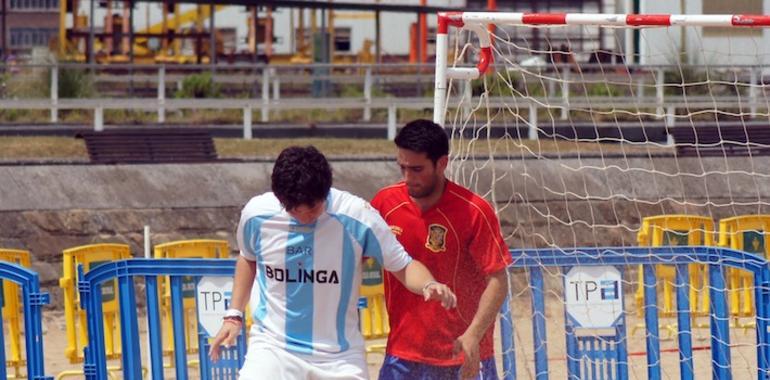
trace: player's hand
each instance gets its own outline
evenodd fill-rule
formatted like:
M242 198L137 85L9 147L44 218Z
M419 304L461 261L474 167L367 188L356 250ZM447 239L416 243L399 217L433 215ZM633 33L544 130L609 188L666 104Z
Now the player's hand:
M424 300L427 301L432 300L439 301L445 309L450 309L456 307L456 296L447 285L432 281L423 287L422 291L423 291Z
M210 349L208 355L212 362L216 362L219 359L220 347L223 344L226 348L235 345L236 339L241 332L243 326L239 323L234 323L227 321L222 323L222 326L210 346Z
M454 343L453 353L454 355L463 354L463 363L460 370L460 376L462 379L475 378L479 375L480 369L479 340L471 336L466 331L466 333L457 338Z

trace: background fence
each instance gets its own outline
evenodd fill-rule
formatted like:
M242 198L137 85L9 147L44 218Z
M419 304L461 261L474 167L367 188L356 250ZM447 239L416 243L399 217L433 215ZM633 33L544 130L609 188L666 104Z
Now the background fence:
M243 138L250 138L255 115L263 124L275 119L277 113L308 110L341 110L361 112L355 121L370 122L374 111L383 109L391 139L394 133L399 110L419 111L433 108L433 65L384 64L380 65L207 65L172 66L160 65L114 65L59 64L55 65L0 66L0 110L48 110L50 123L59 123L59 110L81 110L92 113L93 128L98 131L105 127L104 112L110 110L151 112L157 115L154 121L165 124L167 111L190 110L233 110L242 112ZM580 65L557 64L544 66L495 67L498 71L484 79L463 82L459 93L451 95L449 107L467 114L476 106L470 101L473 95L490 88L488 101L491 107L502 107L509 99L498 89L511 86L528 95L517 103L516 110L527 115L528 138L537 139L537 126L553 112L557 122L569 120L571 110L605 107L609 109L648 109L668 127L674 127L680 112L701 108L746 109L753 115L766 104L761 88L770 81L770 68L762 66L678 65L673 66L592 64ZM692 88L682 91L682 84L692 81L714 83L707 92Z

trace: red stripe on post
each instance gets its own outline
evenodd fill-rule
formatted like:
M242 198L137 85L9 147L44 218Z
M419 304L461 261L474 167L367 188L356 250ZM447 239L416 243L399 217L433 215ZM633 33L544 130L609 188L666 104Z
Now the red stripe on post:
M536 13L530 14L524 14L522 20L523 24L538 25L562 25L566 24L566 13L552 13L548 14Z
M770 16L764 15L734 15L732 18L732 25L736 26L753 27L770 26Z
M462 28L464 25L463 19L462 21L463 12L438 12L438 23L437 34L448 34L448 28L450 25L455 27Z
M671 26L670 21L671 15L665 14L651 14L647 15L637 14L629 14L626 18L626 24L633 26Z
M482 47L480 51L479 63L478 63L477 67L480 76L485 74L489 66L493 61L493 56L491 47Z

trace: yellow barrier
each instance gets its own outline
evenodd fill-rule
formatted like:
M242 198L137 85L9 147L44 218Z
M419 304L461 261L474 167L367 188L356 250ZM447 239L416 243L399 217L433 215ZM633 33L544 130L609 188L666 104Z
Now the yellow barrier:
M12 369L12 373L8 373L8 378L22 378L21 369L27 365L22 355L22 330L21 319L23 312L21 301L22 295L18 285L10 281L2 281L2 288L3 293L2 316L3 323L0 324L0 328L6 328L8 332L7 338L10 343L10 352L6 359L6 367ZM30 253L24 250L6 249L0 249L0 261L11 262L29 268L31 267L30 258Z
M87 323L84 309L80 306L79 293L77 289L77 267L82 264L85 272L103 263L113 261L130 258L131 254L128 245L120 244L96 244L70 248L63 251L63 275L59 282L63 292L66 323L67 346L65 350L65 355L71 363L83 362L83 348L87 341ZM120 323L118 313L118 293L117 284L115 280L104 283L101 288L103 304L106 357L110 359L119 358L121 354L120 329ZM57 376L59 378L75 374L75 372L68 371Z
M722 219L719 223L719 246L756 254L765 258L770 257L770 247L766 243L766 235L770 229L770 215L746 215ZM735 317L751 317L755 315L753 296L754 283L753 276L750 272L741 270L736 268L729 271L728 283L731 315Z
M202 240L191 240L177 241L156 245L154 249L154 258L229 258L229 246L227 241L219 240ZM184 277L183 282L183 289L185 321L185 337L188 354L198 353L197 322L197 316L195 300L195 280L191 277ZM169 355L174 353L173 325L171 309L171 295L168 277L160 279L161 303L161 310L164 327L167 332L165 353Z
M639 245L654 247L665 246L698 245L714 246L714 222L710 218L692 215L660 215L643 218L641 229L637 237ZM708 274L704 265L692 264L688 266L690 285L689 294L692 317L709 315ZM656 269L658 285L662 284L663 294L663 300L660 311L661 316L671 317L676 315L676 309L674 305L675 281L676 268L672 266L658 265ZM643 285L643 273L640 266L636 301L638 310L642 311L644 290Z
M385 302L384 295L383 272L381 266L372 258L368 258L363 262L362 284L360 288L360 296L366 298L366 307L359 309L360 321L360 330L365 340L371 340L385 338L389 332L389 324ZM384 352L386 346L382 344L371 344L366 346L366 352Z

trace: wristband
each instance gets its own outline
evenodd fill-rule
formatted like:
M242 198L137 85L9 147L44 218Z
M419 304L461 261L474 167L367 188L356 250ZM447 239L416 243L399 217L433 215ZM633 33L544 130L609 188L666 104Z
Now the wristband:
M428 281L422 288L422 292L424 293L427 288L432 285L436 284L436 285L440 284L440 283L434 280L430 280L432 281Z
M240 310L231 308L232 309L227 309L224 316L225 318L230 317L237 317L241 319L243 319L244 313L241 311Z
M224 319L222 320L226 321L230 320L234 321L238 321L236 322L241 323L243 322L243 318L238 316L226 316L222 318Z

